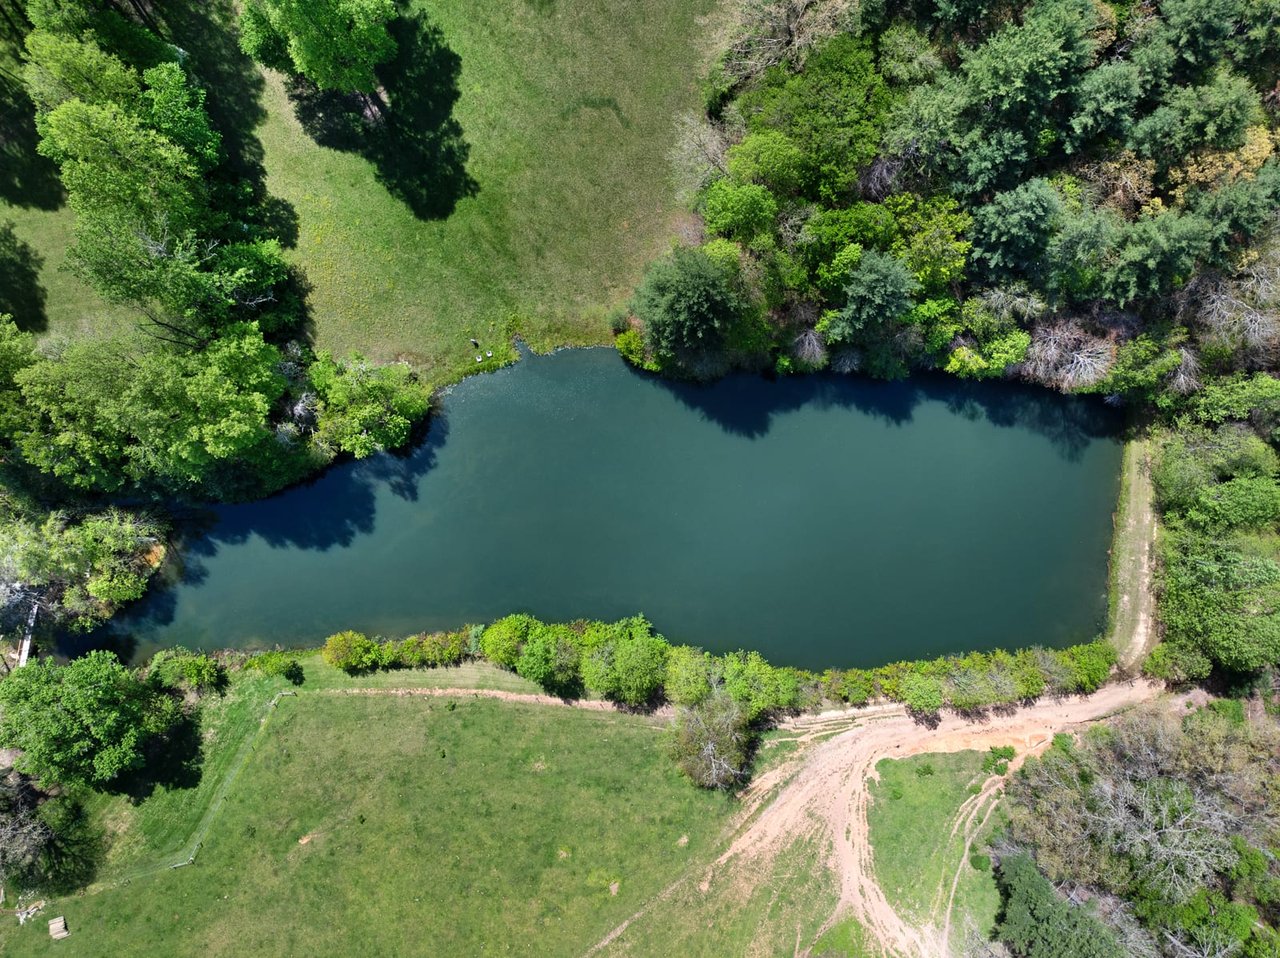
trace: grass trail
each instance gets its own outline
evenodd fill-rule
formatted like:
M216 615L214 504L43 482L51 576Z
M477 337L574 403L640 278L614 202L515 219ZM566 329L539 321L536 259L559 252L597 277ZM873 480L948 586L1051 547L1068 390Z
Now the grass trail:
M1155 542L1158 531L1150 469L1150 439L1132 439L1125 447L1122 474L1122 483L1110 560L1110 640L1117 650L1121 669L1132 674L1138 671L1144 658L1157 640L1155 599L1153 585Z

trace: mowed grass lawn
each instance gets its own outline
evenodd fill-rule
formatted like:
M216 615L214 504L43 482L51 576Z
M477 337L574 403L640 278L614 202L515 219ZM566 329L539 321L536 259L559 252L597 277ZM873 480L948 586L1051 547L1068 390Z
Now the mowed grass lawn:
M603 341L607 337L606 308L627 299L646 262L668 247L677 211L668 160L678 114L695 106L705 30L698 21L713 5L707 0L439 0L410 7L439 28L449 49L460 59L454 116L470 149L466 169L478 190L443 219L421 219L377 181L372 164L358 155L317 147L299 125L278 77L270 77L264 93L268 117L259 129L271 192L295 205L301 230L294 256L314 286L310 299L318 344L340 353L357 348L384 358L406 356L442 381L475 369L470 335L495 346L516 331L538 348Z
M668 162L678 114L696 107L714 0L415 0L403 6L404 21L422 25L420 34L398 28L404 55L383 71L392 109L414 116L409 145L378 161L359 132L336 147L315 122L304 129L282 76L259 70L237 47L231 0L177 0L163 9L168 34L191 55L192 66L209 89L209 105L234 160L282 202L290 259L306 272L313 337L320 348L411 360L438 383L476 370L473 335L505 362L513 334L539 348L607 340L607 309L627 299L646 262L666 249L679 215ZM18 185L0 192L0 224L10 219L41 261L38 271L48 328L76 336L120 317L61 267L72 227L69 210ZM419 196L416 210L387 184Z
M136 879L125 885L62 899L34 925L5 927L0 945L5 955L176 956L580 954L710 851L733 806L726 798L697 791L679 777L659 747L659 724L641 717L485 700L460 690L457 698L354 696L304 689L297 698L283 698L214 822L195 865ZM64 913L73 936L51 942L43 918Z

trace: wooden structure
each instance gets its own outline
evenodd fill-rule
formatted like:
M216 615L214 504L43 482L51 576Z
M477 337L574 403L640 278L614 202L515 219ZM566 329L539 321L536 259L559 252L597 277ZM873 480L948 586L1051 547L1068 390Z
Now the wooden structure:
M28 660L32 644L32 635L38 612L38 602L33 601L27 623L26 629L20 646L18 668L26 665Z
M68 937L70 933L67 928L65 918L66 917L60 916L49 921L49 932L52 938L56 940L64 939Z

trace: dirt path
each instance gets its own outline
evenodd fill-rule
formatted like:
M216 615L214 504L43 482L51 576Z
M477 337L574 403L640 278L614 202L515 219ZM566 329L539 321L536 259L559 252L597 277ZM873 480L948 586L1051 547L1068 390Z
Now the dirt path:
M1120 668L1129 674L1135 674L1156 640L1155 617L1155 600L1152 584L1155 556L1155 542L1158 528L1154 508L1154 492L1150 472L1150 440L1133 440L1126 445L1124 456L1124 489L1116 520L1117 525L1111 558L1111 586L1116 603L1113 614L1110 640L1118 650Z
M701 886L704 890L743 871L760 874L783 849L800 839L819 837L830 847L830 867L840 882L839 908L829 924L849 914L892 955L943 958L949 954L946 932L948 921L938 928L915 929L896 913L876 880L867 817L870 795L867 783L880 759L1013 744L1021 759L1046 747L1055 735L1156 697L1161 687L1144 681L1109 685L1091 697L1043 703L980 724L946 716L935 730L926 730L899 709L869 717L845 714L799 718L789 725L802 738L816 730L833 735L803 751L796 760L761 777L748 792L744 812L747 822L726 851L711 867ZM977 833L979 800L963 810L966 821L959 824L968 838Z
M367 687L357 688L320 690L309 694L406 697L477 698L487 698L522 704L551 705L601 712L618 712L620 707L611 701L579 699L570 700L547 695L482 688L443 687ZM645 717L662 719L669 717L673 710L668 706L644 712Z

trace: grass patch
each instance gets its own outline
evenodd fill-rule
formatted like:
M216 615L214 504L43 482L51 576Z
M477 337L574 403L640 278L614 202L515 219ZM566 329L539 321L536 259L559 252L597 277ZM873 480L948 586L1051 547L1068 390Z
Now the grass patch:
M448 0L410 5L431 37L409 60L428 56L454 79L436 77L439 97L456 99L452 109L474 195L455 196L420 215L390 191L412 156L376 163L360 154L321 147L304 130L278 76L268 78L264 98L267 116L257 132L265 149L268 188L296 209L300 235L292 255L314 286L310 299L319 345L341 353L355 348L385 358L405 355L441 382L476 369L470 335L507 359L507 338L517 332L537 348L606 341L605 309L628 296L645 262L665 247L677 209L666 163L677 113L695 106L700 15L711 10L709 0L582 0L571 5L500 0ZM457 190L452 172L446 189Z
M820 937L813 947L811 953L816 958L879 958L883 953L872 941L858 921L851 916L840 921Z
M725 798L691 789L663 756L653 724L622 714L514 704L459 695L457 699L318 695L304 687L296 698L283 698L234 782L194 865L110 885L122 869L173 843L201 817L200 786L182 798L157 792L119 822L102 890L53 903L74 932L71 939L53 944L42 924L0 927L0 945L6 954L155 955L400 954L579 954L690 866L707 855L733 807ZM206 772L210 783L234 748L232 729L246 725L226 713L210 724L228 732L210 745ZM236 682L225 710L252 709L260 692ZM113 800L93 809L100 821L119 810ZM441 673L419 673L419 686Z
M973 796L975 787L987 777L981 770L985 752L966 751L949 754L928 754L900 760L884 760L877 764L878 781L872 783L868 819L877 877L890 904L910 923L941 929L946 920L946 910L954 878L959 874L952 920L952 945L956 944L969 921L984 931L992 926L1000 902L993 874L973 868L964 850L963 828L951 835L962 805ZM983 839L995 821L995 815L973 846L981 851ZM919 774L925 768L933 769L930 774Z

